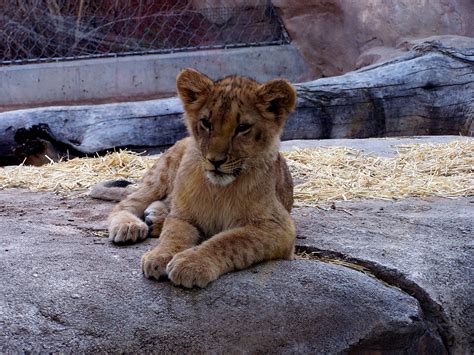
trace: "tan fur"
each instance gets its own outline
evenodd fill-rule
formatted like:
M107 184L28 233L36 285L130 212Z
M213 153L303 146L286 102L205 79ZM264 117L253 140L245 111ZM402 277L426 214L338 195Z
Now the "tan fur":
M120 201L124 199L133 192L137 190L137 186L132 184L127 186L108 186L114 184L118 180L111 180L109 181L101 182L93 186L89 194L90 197L109 201Z
M166 274L175 285L205 287L209 282L230 271L244 268L264 260L293 258L295 228L289 213L293 203L293 185L285 160L278 152L279 138L288 115L295 107L296 92L286 80L274 80L262 85L245 77L231 77L215 82L194 70L186 69L177 77L177 90L184 105L186 123L191 136L178 142L163 155L145 176L139 189L117 205L109 217L110 239L115 242L135 242L146 238L150 227L151 236L159 236L159 245L142 256L142 269L145 277L158 279Z

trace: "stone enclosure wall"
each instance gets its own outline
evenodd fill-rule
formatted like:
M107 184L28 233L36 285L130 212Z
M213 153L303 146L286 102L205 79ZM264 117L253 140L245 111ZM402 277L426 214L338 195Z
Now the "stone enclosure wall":
M470 0L363 0L273 0L272 2L278 9L280 15L292 39L292 43L300 51L312 72L312 79L342 74L398 54L397 52L405 50L407 41L437 35L457 35L474 37L474 2Z

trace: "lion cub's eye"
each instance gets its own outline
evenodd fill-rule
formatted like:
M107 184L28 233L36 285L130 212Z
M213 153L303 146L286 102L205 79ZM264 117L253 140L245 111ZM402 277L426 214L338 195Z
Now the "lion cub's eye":
M239 124L236 129L236 133L245 133L249 131L251 129L252 125L248 124Z
M204 119L200 119L200 123L201 127L205 129L210 131L212 127L212 126L211 122L207 119L203 118Z

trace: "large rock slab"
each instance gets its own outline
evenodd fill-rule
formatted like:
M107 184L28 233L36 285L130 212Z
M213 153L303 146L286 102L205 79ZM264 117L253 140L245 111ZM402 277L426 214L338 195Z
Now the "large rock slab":
M0 352L42 351L127 352L216 352L329 353L371 351L443 353L443 344L415 298L364 273L339 265L308 260L268 262L244 271L228 274L211 284L209 288L188 290L175 287L168 282L153 282L142 277L139 268L139 258L156 240L128 247L118 247L111 244L96 231L103 231L105 216L112 204L81 198L61 198L51 193L34 193L21 190L5 190L0 192L0 323ZM305 233L303 215L296 209L295 214Z

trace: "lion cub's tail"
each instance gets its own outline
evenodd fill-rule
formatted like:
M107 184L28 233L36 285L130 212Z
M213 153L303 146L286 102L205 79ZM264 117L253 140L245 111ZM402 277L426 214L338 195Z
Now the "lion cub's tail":
M133 192L137 190L138 187L130 181L121 179L117 180L111 180L99 183L93 186L89 194L90 197L103 200L114 201L121 201L126 197Z

